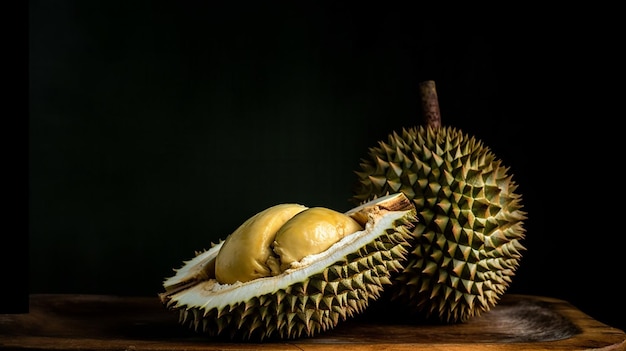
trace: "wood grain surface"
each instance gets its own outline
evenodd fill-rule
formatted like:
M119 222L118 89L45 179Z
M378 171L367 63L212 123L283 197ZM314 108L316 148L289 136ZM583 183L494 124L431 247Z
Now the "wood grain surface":
M0 349L13 350L338 350L461 350L626 350L626 335L623 331L604 324L592 318L565 301L546 297L522 295L504 295L498 305L490 311L464 323L443 325L399 319L375 308L361 316L340 323L336 328L313 337L279 341L255 342L237 342L198 334L179 324L176 315L164 309L157 297L131 297L100 295L56 295L39 294L30 296L30 312L23 314L0 314Z

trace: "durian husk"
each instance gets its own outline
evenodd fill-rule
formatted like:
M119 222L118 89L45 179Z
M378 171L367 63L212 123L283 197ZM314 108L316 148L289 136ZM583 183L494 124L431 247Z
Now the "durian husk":
M513 180L508 168L481 141L453 127L444 126L437 128L420 126L391 133L387 142L382 141L369 150L369 157L362 161L352 201L358 204L389 194L402 193L412 200L416 208L419 220L413 231L416 239L402 273L395 277L393 286L386 293L403 308L422 318L450 322L462 322L491 309L509 287L525 248L521 243L525 236L524 222L527 213L522 210L521 195L516 192L518 186Z
M296 265L279 275L255 279L244 283L219 284L214 276L214 261L224 241L220 241L209 249L199 253L180 268L175 270L175 275L166 279L163 284L165 291L158 295L161 301L168 309L179 312L179 322L197 332L212 336L242 340L292 339L302 337L310 337L333 328L339 323L364 311L370 302L379 298L385 286L390 286L393 278L403 267L414 237L412 233L416 220L415 208L411 201L402 194L393 194L363 204L345 213L362 223L364 229L343 238L324 252L306 257Z

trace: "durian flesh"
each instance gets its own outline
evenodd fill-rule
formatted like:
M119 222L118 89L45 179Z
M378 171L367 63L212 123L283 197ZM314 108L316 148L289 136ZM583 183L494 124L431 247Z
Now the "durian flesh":
M271 246L275 238L276 232L289 220L298 213L308 209L304 206L299 204L279 204L262 211L247 220L226 238L216 258L215 267L215 276L219 283L231 284L238 281L245 282L254 279L268 276L272 273L267 261L274 256Z
M357 172L358 182L353 199L356 204L389 194L403 193L415 203L419 221L415 228L416 241L403 272L395 278L393 287L387 290L392 298L424 316L448 322L464 321L492 308L509 286L517 268L524 248L521 242L525 235L523 224L527 214L522 210L521 197L509 171L481 141L454 128L444 126L439 128L417 127L391 133L387 142L380 141L377 147L373 147Z
M415 207L404 194L393 194L363 204L343 214L332 214L332 210L318 208L294 210L293 221L287 220L280 226L272 227L277 230L270 241L261 226L261 236L266 235L259 241L290 253L269 253L265 261L275 262L265 266L269 273L243 281L239 279L231 283L216 280L216 267L229 239L233 234L187 261L162 283L165 291L158 296L167 308L179 312L181 323L189 326L194 330L212 336L224 336L234 339L288 339L310 336L335 327L338 323L363 311L371 301L379 298L385 286L390 285L392 277L401 270L413 240L412 230L416 221ZM256 255L259 250L249 249L239 252L234 246L231 250L244 260ZM329 231L332 238L328 241L324 239ZM288 264L278 263L286 256ZM257 219L269 220L262 214ZM274 209L279 214L285 214L280 210ZM249 267L247 260L242 266Z

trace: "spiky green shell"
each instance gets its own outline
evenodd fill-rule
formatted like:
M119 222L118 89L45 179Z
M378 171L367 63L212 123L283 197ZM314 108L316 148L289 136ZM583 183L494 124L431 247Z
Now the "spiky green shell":
M398 273L402 268L413 239L412 230L416 220L414 207L406 197L405 202L410 208L389 212L364 226L364 230L345 237L323 253L305 258L300 267L291 269L277 276L261 278L246 282L229 285L220 285L211 275L212 265L223 241L188 261L171 277L164 281L165 292L160 295L161 301L170 309L179 311L181 323L210 336L224 336L231 339L253 340L276 339L289 339L312 336L335 327L338 323L364 311L370 302L379 298L385 286L391 285L392 275Z
M356 172L358 179L352 202L359 203L391 193L402 192L415 202L419 221L414 230L416 240L404 270L395 280L390 292L393 299L409 306L422 315L448 322L463 321L492 308L510 285L525 247L520 243L526 234L523 225L527 213L522 210L521 195L516 193L517 186L508 170L481 141L454 128L444 126L437 129L418 127L402 130L401 134L394 132L387 139L369 150L369 158L362 160L360 171Z

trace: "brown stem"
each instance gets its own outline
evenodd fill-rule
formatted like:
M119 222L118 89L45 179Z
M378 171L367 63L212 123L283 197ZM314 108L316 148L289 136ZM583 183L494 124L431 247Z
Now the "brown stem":
M431 80L420 83L420 92L423 112L426 126L435 129L441 127L441 116L439 106L438 99L435 82Z

